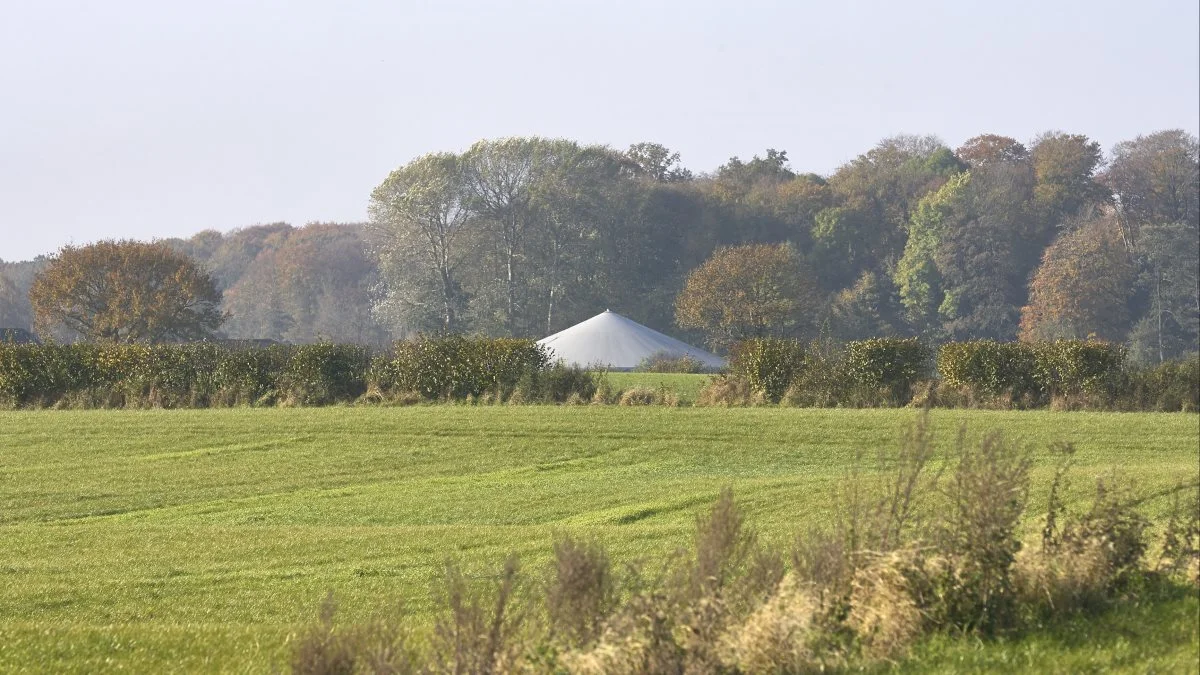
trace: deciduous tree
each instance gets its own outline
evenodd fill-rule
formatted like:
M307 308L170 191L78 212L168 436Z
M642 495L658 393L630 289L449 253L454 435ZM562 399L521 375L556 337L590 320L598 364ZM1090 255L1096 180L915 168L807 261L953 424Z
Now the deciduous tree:
M1059 237L1046 251L1030 285L1029 304L1021 309L1021 340L1039 340L1096 338L1116 342L1123 340L1130 327L1128 303L1134 285L1134 267L1121 241L1115 219L1110 216L1089 222L1075 230Z
M958 158L972 168L986 167L1002 163L1019 163L1029 161L1029 151L1023 144L1010 137L993 134L983 134L967 140L954 152Z
M20 311L20 295L15 285L4 275L0 273L0 329L7 328L25 328L25 318Z
M632 168L632 172L635 176L661 182L681 182L691 180L693 176L692 172L681 166L680 155L657 143L644 142L631 145L625 154Z
M202 339L210 336L223 320L218 306L222 298L213 279L189 258L164 244L109 240L83 247L65 246L34 281L30 294L38 332L45 337L53 336L58 329L65 329L88 340L111 342L152 342Z
M1134 350L1141 360L1158 362L1200 349L1200 226L1194 223L1147 224L1141 228L1138 241L1137 260L1140 267L1139 283L1141 295L1145 300L1145 313L1134 337Z
M1055 228L1086 206L1105 203L1109 198L1106 190L1096 179L1096 171L1101 166L1102 152L1099 144L1084 135L1049 132L1040 136L1033 145L1030 156L1035 176L1034 196L1038 211L1038 220L1041 227L1032 230L1026 235L1038 240L1043 247L1053 238Z
M742 339L775 335L801 336L809 329L820 310L821 302L815 279L790 245L748 245L718 249L708 261L692 271L676 301L676 322L681 328L702 330L713 347L726 347Z
M472 216L468 208L464 166L461 158L453 153L438 153L423 156L394 171L372 193L369 210L380 266L390 276L388 287L390 299L411 315L413 307L424 308L424 289L431 284L437 289L441 333L462 331L461 318L467 298L458 279L458 267L467 258L462 234ZM424 279L399 278L415 272Z
M1200 145L1196 137L1181 130L1167 130L1119 143L1113 149L1111 162L1103 178L1107 185L1117 196L1123 218L1129 220L1134 228L1147 223L1197 223L1200 219Z
M471 209L485 220L494 236L489 237L499 258L503 303L499 312L504 331L511 335L527 333L526 294L525 243L533 218L531 207L534 185L542 168L549 141L541 138L509 138L497 140L486 140L475 143L463 157L465 182L470 198Z

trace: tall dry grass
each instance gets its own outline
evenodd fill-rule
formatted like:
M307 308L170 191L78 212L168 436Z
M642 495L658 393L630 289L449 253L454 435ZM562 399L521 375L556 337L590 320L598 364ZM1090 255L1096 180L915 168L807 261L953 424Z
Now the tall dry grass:
M837 517L830 527L800 532L789 556L762 544L728 488L722 491L711 508L697 517L692 543L659 565L631 564L619 572L599 542L562 538L555 542L553 560L538 580L510 557L492 578L474 582L450 564L442 581L441 612L432 632L417 636L401 620L335 628L331 600L323 607L320 620L296 643L291 667L297 673L789 673L865 667L904 659L914 643L933 633L989 637L1011 634L1062 616L1137 601L1144 593L1172 579L1196 581L1200 560L1200 478L1159 495L1139 495L1108 476L1097 481L1094 497L1087 509L1068 509L1062 496L1072 471L1074 449L1069 443L1051 446L1056 463L1044 514L1036 518L1041 541L1024 539L1021 522L1028 517L1032 449L995 431L971 443L963 429L943 451L923 414L902 439L899 452L864 456L837 494ZM1175 506L1163 532L1158 559L1150 563L1151 525L1139 510L1149 497L1173 497Z

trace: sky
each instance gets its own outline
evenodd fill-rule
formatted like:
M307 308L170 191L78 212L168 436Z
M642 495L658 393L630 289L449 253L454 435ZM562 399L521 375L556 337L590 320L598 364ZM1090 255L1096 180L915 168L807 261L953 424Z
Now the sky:
M646 140L668 145L696 172L711 171L732 156L749 157L768 148L787 150L793 169L827 174L889 135L935 134L952 147L979 133L1000 133L1025 141L1048 129L1087 134L1107 150L1120 141L1171 127L1197 134L1200 117L1200 4L1194 0L943 2L516 0L497 2L367 0L210 0L186 3L167 0L0 0L0 260L19 260L104 238L163 238L270 222L361 221L371 191L391 170L427 152L464 150L477 139L519 135L562 137L621 148Z

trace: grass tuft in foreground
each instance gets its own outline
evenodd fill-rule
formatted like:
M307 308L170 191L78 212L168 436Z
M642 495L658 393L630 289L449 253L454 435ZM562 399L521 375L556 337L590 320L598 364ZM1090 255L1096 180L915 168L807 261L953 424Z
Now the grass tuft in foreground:
M1147 563L1149 521L1137 508L1145 499L1101 479L1089 509L1070 512L1059 496L1075 451L1071 445L1054 444L1059 461L1046 503L1040 546L1025 548L1020 526L1030 504L1033 449L994 430L970 443L963 428L948 455L938 455L926 412L905 437L898 456L880 455L874 474L858 473L844 486L834 526L798 537L789 570L779 549L761 543L727 488L696 523L691 543L658 563L635 563L621 579L614 579L604 547L560 537L542 580L522 576L516 554L511 554L495 578L473 585L452 562L432 633L400 620L381 630L354 626L335 632L325 603L320 626L294 647L293 672L314 675L343 672L398 673L791 673L870 668L906 662L917 644L970 636L996 642L1106 614L1181 595L1182 584L1194 592L1200 570L1200 476L1169 491L1175 498L1157 564Z

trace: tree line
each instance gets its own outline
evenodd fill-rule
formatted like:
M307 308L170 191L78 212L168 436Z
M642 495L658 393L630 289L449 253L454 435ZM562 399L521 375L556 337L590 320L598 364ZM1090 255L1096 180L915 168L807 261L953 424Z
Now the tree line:
M1200 331L1200 164L1196 137L1171 129L1118 143L1108 153L1085 135L1049 131L1027 143L994 134L976 136L953 150L935 137L901 136L886 139L826 176L797 172L784 151L771 149L746 161L735 156L711 173L697 174L684 167L679 154L655 143L639 143L624 151L566 140L531 137L479 141L462 153L442 152L422 156L392 171L369 195L369 222L360 224L266 225L163 242L197 261L214 279L226 318L221 329L227 336L309 342L323 339L374 344L419 332L541 337L610 307L648 325L722 348L737 338L767 336L852 340L881 336L916 336L927 340L1096 338L1128 344L1135 359L1152 363L1196 350ZM41 262L0 263L0 325L33 326L27 291Z

